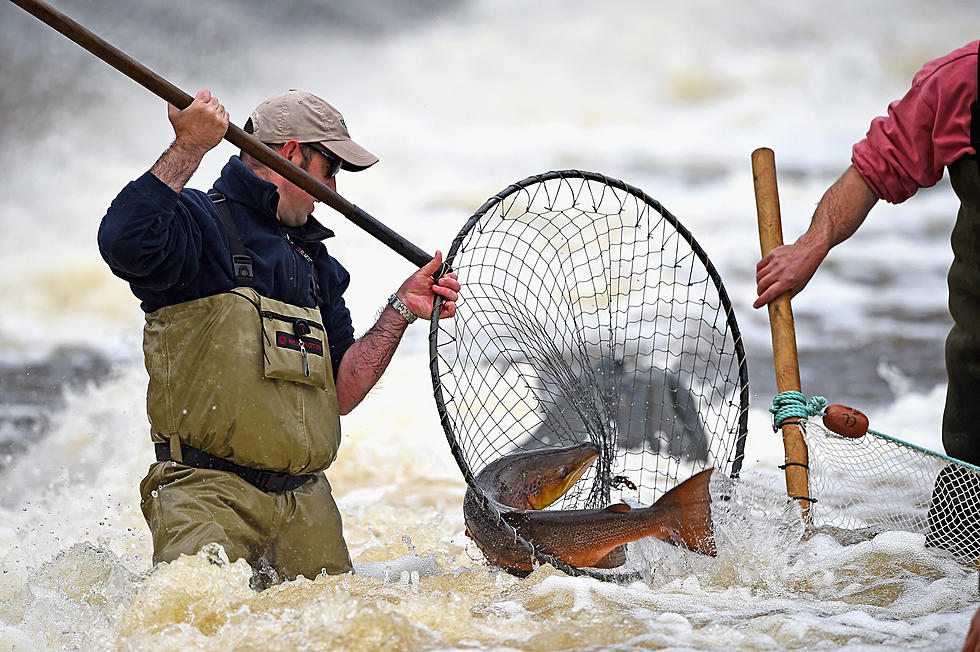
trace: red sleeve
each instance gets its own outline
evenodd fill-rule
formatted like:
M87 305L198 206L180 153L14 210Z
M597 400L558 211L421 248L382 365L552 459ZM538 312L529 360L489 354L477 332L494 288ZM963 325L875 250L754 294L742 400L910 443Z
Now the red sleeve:
M970 143L970 104L977 100L977 54L978 40L926 65L916 75L906 96L889 105L887 117L877 117L872 121L866 138L853 146L852 163L876 196L891 203L899 203L914 195L919 188L932 186L942 178L945 167L967 154L973 154L974 150Z

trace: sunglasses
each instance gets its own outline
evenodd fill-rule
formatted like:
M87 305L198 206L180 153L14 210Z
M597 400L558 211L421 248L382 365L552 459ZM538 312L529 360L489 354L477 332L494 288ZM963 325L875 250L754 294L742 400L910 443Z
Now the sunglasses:
M338 157L325 150L317 145L311 143L307 143L308 146L323 156L327 160L329 167L326 176L329 179L334 178L340 170L342 165L342 160Z

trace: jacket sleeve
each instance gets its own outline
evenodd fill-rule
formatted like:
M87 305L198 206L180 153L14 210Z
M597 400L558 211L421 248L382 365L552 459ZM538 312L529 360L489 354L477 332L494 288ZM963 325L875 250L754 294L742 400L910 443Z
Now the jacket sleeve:
M131 283L135 287L158 291L185 284L197 275L204 237L199 221L194 219L195 202L189 196L189 190L180 195L148 171L138 179L128 184L112 202L99 228L98 237L100 252L114 274Z
M334 376L336 378L342 358L354 341L354 332L350 313L343 298L343 294L349 286L350 280L349 272L335 259L328 255L317 268L324 280L323 302L321 309L325 328L328 336L330 353Z
M914 195L919 188L930 187L941 179L947 166L965 155L974 153L970 140L970 105L977 97L977 43L975 42L927 65L917 73L909 90L905 96L889 105L887 116L876 118L872 121L866 138L853 146L851 162L876 196L891 203L899 203Z

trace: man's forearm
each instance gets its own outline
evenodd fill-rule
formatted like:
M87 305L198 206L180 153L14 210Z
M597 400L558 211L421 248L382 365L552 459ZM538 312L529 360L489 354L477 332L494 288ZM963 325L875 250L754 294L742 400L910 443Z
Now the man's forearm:
M386 306L375 325L370 329L347 350L341 362L336 382L340 414L347 414L359 404L384 373L408 325L405 319L389 306Z
M753 304L756 309L787 293L792 297L805 287L831 248L849 238L860 226L877 200L865 181L853 167L849 167L839 179L825 192L813 214L808 230L792 244L773 249L758 263L756 274L758 297Z
M341 414L347 414L357 406L384 373L408 325L405 317L389 305L382 310L375 325L347 349L340 363L336 380L339 408ZM407 309L417 317L428 318L435 309L435 301L440 297L444 300L440 314L442 318L451 318L454 314L460 285L454 273L447 274L434 281L432 277L442 265L442 253L437 251L435 256L407 279L395 293Z
M825 192L814 213L809 229L797 242L821 248L824 254L830 249L853 235L863 222L878 199L858 172L853 167L849 167L842 176Z
M198 152L189 150L181 145L176 139L170 146L151 167L150 172L176 192L180 193L199 166L205 152Z

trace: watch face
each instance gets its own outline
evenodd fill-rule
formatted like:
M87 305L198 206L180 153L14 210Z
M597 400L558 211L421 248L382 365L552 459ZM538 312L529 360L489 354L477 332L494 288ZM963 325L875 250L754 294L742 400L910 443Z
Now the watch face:
M404 317L409 324L413 322L417 319L417 316L409 310L405 304L398 298L396 294L392 294L389 298L389 303L398 313Z

